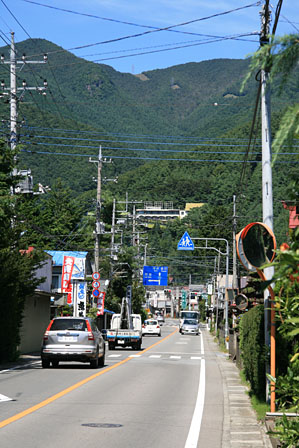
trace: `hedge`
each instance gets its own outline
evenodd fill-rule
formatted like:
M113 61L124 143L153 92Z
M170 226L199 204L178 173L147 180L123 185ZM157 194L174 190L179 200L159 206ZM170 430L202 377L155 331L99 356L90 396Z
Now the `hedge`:
M242 316L240 323L240 345L244 371L246 379L250 383L252 392L260 398L265 399L265 395L266 375L265 370L267 349L265 345L264 330L264 305L257 305Z

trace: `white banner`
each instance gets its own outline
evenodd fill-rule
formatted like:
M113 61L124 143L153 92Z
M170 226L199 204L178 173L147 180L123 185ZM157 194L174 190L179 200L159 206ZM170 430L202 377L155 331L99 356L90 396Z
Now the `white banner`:
M72 273L72 280L84 280L85 278L85 258L79 258L75 257L74 260L73 270Z
M76 284L76 288L75 288L77 295L76 306L77 304L77 311L76 315L80 317L85 317L86 315L86 299L87 283L85 282L77 282Z

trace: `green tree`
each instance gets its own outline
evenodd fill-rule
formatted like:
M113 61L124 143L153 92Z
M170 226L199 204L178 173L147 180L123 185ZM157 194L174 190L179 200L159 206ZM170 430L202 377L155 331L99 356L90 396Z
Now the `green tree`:
M298 411L299 403L299 331L298 327L299 319L299 277L298 273L299 267L299 228L290 234L290 244L284 243L277 252L277 257L273 264L275 268L275 275L271 281L276 282L276 300L275 305L277 317L278 330L287 341L290 348L289 363L286 373L271 379L276 382L277 403L281 411ZM257 68L271 69L270 79L272 83L279 77L280 91L284 89L289 79L291 72L297 67L299 58L299 34L277 38L272 38L269 44L262 47L252 58L251 68L252 72ZM277 155L287 142L292 147L294 139L299 137L299 103L289 107L285 113L275 137L273 144L274 153L273 162L275 162ZM299 418L290 420L284 415L282 419L278 421L273 432L280 440L283 447L299 446ZM290 191L297 205L299 191L298 180L291 180Z
M21 244L21 234L24 229L17 213L18 208L17 205L19 198L11 195L11 189L14 183L11 173L14 166L14 153L5 146L3 142L0 142L0 232L1 236L0 245L0 336L1 343L0 348L0 361L17 359L18 353L18 346L20 342L20 330L25 302L27 296L32 293L40 281L35 278L34 274L42 258L41 254L34 250L29 256L24 252L24 248Z
M83 219L83 207L79 205L79 202L73 198L70 188L65 185L61 179L57 179L49 192L45 194L23 198L19 205L19 212L26 224L26 231L23 236L24 244L34 245L46 249L58 250L67 249L79 250L84 238L78 235L83 233L84 224ZM87 219L86 224L89 224Z

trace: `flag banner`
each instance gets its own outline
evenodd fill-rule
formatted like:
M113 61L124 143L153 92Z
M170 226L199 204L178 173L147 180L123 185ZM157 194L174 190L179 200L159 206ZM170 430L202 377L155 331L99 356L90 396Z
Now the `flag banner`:
M71 291L70 286L71 288L71 281L73 269L75 258L70 256L64 256L62 270L62 275L61 292L64 293L70 293Z
M74 284L70 283L68 289L69 292L67 292L67 305L71 306L73 303L73 285Z
M86 299L87 283L85 282L79 282L77 285L77 316L81 317L85 317L86 315Z
M72 276L71 278L77 280L84 280L85 278L85 264L86 258L81 258L75 257L74 259L74 263L73 267Z
M101 291L97 299L97 309L98 307L97 315L103 315L104 313L104 307L105 297L106 293Z

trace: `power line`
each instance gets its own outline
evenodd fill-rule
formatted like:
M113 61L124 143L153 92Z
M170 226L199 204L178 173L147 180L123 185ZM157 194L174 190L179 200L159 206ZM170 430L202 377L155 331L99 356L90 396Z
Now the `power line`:
M32 38L20 22L12 12L7 6L4 1L5 0L0 0L18 24L29 38L36 46L38 46L35 40L33 39ZM56 78L55 74L51 67L51 66L48 61L48 64L50 68L51 73L57 86L64 103L66 107L70 114L71 116L71 111L68 105L65 100L65 98L63 95L58 82ZM49 90L50 93L54 104L62 120L65 121L61 113L60 112L54 97L51 91ZM35 78L35 75L30 65L29 66ZM72 121L76 122L74 119Z
M69 129L55 128L47 128L43 127L23 125L24 129L28 129L29 132L36 130L40 132L46 131L57 132L61 132L71 134L85 135L88 134L94 136L104 136L108 137L111 136L114 140L90 139L85 139L92 141L106 141L110 142L111 141L120 143L121 141L115 139L115 137L126 138L145 139L149 138L153 140L154 139L158 139L155 141L147 142L149 141L135 142L139 144L141 143L148 144L167 144L171 145L175 142L161 142L160 139L167 140L167 139L171 140L188 141L186 142L192 141L191 146L200 146L202 142L216 142L220 140L225 142L229 141L238 142L246 142L246 148L247 146L248 139L241 138L237 137L209 137L201 136L193 137L189 136L173 135L166 135L144 134L126 134L106 131L104 132L90 131ZM132 143L132 141L126 140L127 143ZM255 141L261 141L258 137ZM34 137L37 135L33 134L32 136ZM218 144L215 146L223 146ZM297 141L295 138L293 142ZM31 134L28 136L31 137Z
M132 51L137 51L146 50L154 48L158 48L170 46L175 45L181 45L191 43L204 42L206 41L202 39L200 40L195 40L180 42L171 43L163 44L152 46L136 48L110 51L99 53L94 53L90 54L82 55L79 57L83 58L102 55L109 54L122 53ZM238 40L248 42L257 42L256 40L242 39L241 36L246 37L257 35L259 33L251 32L253 33L240 34L236 35L224 36L219 36L205 35L201 34L201 36L205 37L209 37L215 39L227 39Z
M191 162L222 163L243 163L243 160L224 160L192 159L169 158L147 157L136 157L122 156L118 156L111 154L113 155L106 155L107 158L112 159L123 159L139 161L145 160L154 161L162 161L167 162L174 161ZM63 153L42 151L30 150L21 149L22 152L30 153L35 154L40 154L56 156L82 157L94 157L96 154L89 154ZM299 161L289 160L291 161L279 161L276 163L281 164L286 163L290 163L294 164L299 163ZM252 160L248 160L248 163L260 163L261 161Z
M151 29L144 32L131 35L125 36L120 37L109 40L93 43L70 48L67 50L70 51L77 50L94 46L110 43L117 42L146 35L157 32L166 31L171 31L173 28L180 27L214 18L232 13L238 11L243 10L255 6L259 6L260 2L255 2L255 3L247 5L237 8L222 12L218 13L208 16L183 22L165 27L158 28L154 27ZM39 4L39 5L55 9L59 9L60 8L50 6L50 5ZM48 54L58 53L66 50L56 50ZM22 0L31 3L37 3L30 0ZM65 11L70 12L70 9Z
M32 136L39 138L45 138L59 140L83 141L101 143L105 142L114 143L124 143L149 144L161 146L163 145L172 146L190 146L205 147L203 146L212 147L245 147L246 145L219 143L215 144L205 143L192 144L176 143L171 144L167 142L140 142L118 141L114 141L102 139L103 140L84 139L75 137L71 138L72 137L46 136ZM213 151L200 151L196 149L190 150L181 150L176 148L172 149L165 149L125 147L105 146L100 146L104 149L126 151L162 152L195 153L204 152L202 153L238 154L243 154L243 152L231 151L221 151L217 152ZM78 145L63 143L58 143L35 141L31 141L23 140L22 142L24 143L44 146L80 148L89 148L93 149L98 148L98 146L88 145ZM285 153L284 151L283 155L297 155L297 153ZM29 135L20 135L22 137L33 138ZM258 155L262 153L257 152L252 154Z

